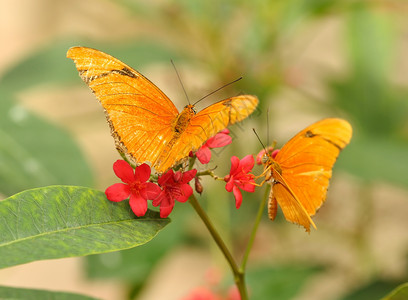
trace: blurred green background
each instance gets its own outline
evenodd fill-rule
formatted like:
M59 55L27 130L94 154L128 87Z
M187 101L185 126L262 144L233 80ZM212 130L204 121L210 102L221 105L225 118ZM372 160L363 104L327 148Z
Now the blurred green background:
M96 187L102 190L117 181L112 171L112 164L118 158L103 111L88 88L80 79L72 61L64 57L68 47L80 45L97 48L118 58L141 72L164 91L181 110L186 101L170 60L175 62L189 96L192 101L241 76L242 80L199 103L198 110L218 100L242 93L258 95L260 102L259 109L247 121L230 127L234 143L221 151L214 151L214 161L210 164L220 177L228 173L231 155L255 154L262 148L252 132L254 127L265 142L275 140L281 146L298 131L321 118L340 117L350 120L354 129L353 141L341 154L335 167L327 201L314 219L318 229L309 235L300 228L284 221L281 215L272 223L265 217L261 225L249 264L248 277L252 299L378 299L402 282L408 281L407 257L408 253L408 60L408 2L387 0L368 1L302 0L206 1L172 0L137 1L127 0L70 0L0 0L0 192L3 198L28 188L57 184L69 184ZM220 278L219 289L227 290L232 280L227 266L190 205L177 203L172 216L173 222L150 243L132 250L84 258L37 262L0 271L0 284L73 291L108 299L182 299L196 286L209 286L208 273ZM263 190L245 195L241 210L235 210L232 195L226 193L222 183L205 178L203 195L199 199L226 238L237 258L241 257ZM269 109L269 129L265 123Z

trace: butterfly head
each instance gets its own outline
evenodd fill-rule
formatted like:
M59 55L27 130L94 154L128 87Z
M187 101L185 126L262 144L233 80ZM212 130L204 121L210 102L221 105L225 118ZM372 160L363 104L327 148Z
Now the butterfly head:
M275 149L276 142L274 142L273 145L263 149L258 153L256 157L256 161L258 165L270 165L272 161L275 161L275 158L278 153L280 150L279 149Z
M197 109L196 111L195 105L191 104L189 104L184 107L184 111L188 111L192 114L194 115L197 114Z

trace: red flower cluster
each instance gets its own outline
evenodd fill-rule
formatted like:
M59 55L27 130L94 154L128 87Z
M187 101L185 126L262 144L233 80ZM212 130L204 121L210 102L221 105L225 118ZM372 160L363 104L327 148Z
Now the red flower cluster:
M165 219L172 211L176 201L182 202L186 202L193 193L193 190L189 183L197 174L197 170L194 169L186 172L170 170L158 177L157 184L149 181L151 172L151 168L147 164L143 164L133 169L125 160L117 160L113 166L115 174L121 179L123 183L116 183L106 189L105 193L108 199L117 202L129 198L129 203L135 215L139 217L145 215L148 207L147 201L152 200L153 206L160 206L160 216ZM227 182L225 189L229 192L233 192L237 208L241 207L242 199L241 189L248 192L254 192L255 186L254 175L250 173L254 165L254 159L252 155L248 155L241 160L234 155L231 159L231 169L229 175L225 176L223 181ZM207 141L195 154L199 161L204 164L208 163L211 157L211 153L210 149L224 146L230 144L232 140L227 129L221 131ZM195 184L197 192L202 193L202 187L197 176ZM260 152L257 157L262 157Z
M255 186L254 175L249 173L252 169L254 165L254 159L252 155L247 155L241 160L235 156L231 157L231 167L229 175L225 176L224 179L227 183L225 187L228 192L233 192L235 199L236 204L236 208L240 208L242 201L242 195L240 189L249 192L255 192Z
M193 188L187 183L195 177L197 170L191 170L184 173L180 171L175 172L171 169L158 178L158 183L162 188L162 190L158 197L153 200L153 206L157 206L160 205L160 216L163 218L167 217L171 212L175 204L175 201L186 202L193 193Z
M180 171L174 172L172 169L167 172L158 178L158 185L148 181L150 177L151 171L150 166L143 164L135 168L134 173L131 166L126 162L122 160L117 160L113 166L115 174L121 179L123 183L117 183L107 188L105 193L109 201L118 202L129 198L129 203L135 215L139 217L144 215L147 210L147 200L153 200L153 205L156 206L160 205L160 217L165 218L169 215L173 208L176 200L180 202L185 202L192 195L193 191L188 182L195 177L197 170L192 170L184 173Z

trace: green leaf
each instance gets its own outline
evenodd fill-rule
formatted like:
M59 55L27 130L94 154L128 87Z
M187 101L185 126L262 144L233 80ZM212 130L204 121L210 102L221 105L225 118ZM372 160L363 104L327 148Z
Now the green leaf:
M359 288L348 295L347 295L340 300L365 300L380 299L381 296L385 294L394 287L397 286L395 282L379 280L375 280ZM400 298L392 299L394 298L388 298L392 300L401 299L407 299L405 298Z
M87 188L70 186L53 186L25 191L8 198L0 202L0 263L0 267L7 267L38 260L78 256L109 252L135 247L150 241L170 220L160 218L157 212L149 211L143 218L136 218L126 201L115 203L107 200L103 192Z
M350 144L342 152L339 157L336 167L343 169L361 178L370 182L381 181L385 181L403 186L408 187L408 180L406 175L408 162L408 141L402 141L384 138L380 136L372 137L361 135L357 135L352 139Z
M88 186L92 185L92 175L89 167L79 148L70 135L64 130L34 115L15 102L13 96L1 89L0 90L0 193L8 196L25 189L56 184L75 185L81 185Z
M408 299L408 281L407 283L401 284L385 297L381 299L384 300L404 300Z
M33 289L17 288L8 287L0 286L0 299L15 299L13 300L22 299L26 300L29 299L36 299L59 300L96 300L97 298L90 297L82 295L72 293L64 292L57 292L42 290Z
M262 267L255 270L248 270L248 284L252 300L275 299L284 300L291 299L299 293L306 281L322 269L321 267L311 266L282 266L278 267Z

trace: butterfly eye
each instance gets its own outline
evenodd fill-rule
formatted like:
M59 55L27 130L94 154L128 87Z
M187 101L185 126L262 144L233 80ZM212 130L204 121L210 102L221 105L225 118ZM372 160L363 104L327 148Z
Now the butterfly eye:
M266 164L268 162L269 158L269 156L265 153L262 157L261 162L263 163L261 164Z

